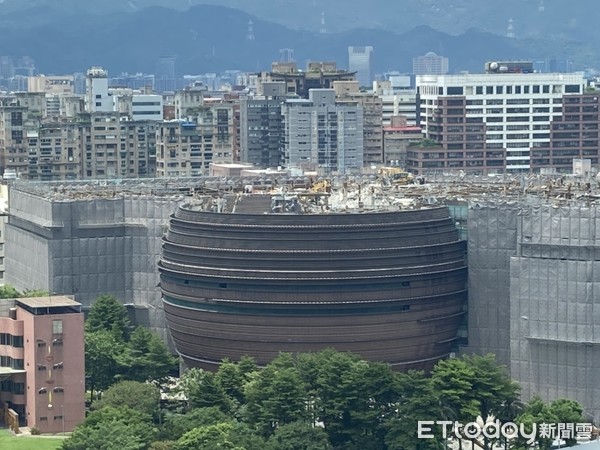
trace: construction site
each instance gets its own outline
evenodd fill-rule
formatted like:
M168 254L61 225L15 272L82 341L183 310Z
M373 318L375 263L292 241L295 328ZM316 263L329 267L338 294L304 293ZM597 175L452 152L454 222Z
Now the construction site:
M427 366L431 361L463 352L494 353L522 386L524 400L536 393L549 400L564 396L581 402L590 418L600 419L600 389L594 381L600 376L600 223L600 186L595 178L532 175L474 177L437 174L415 179L394 172L360 176L319 179L285 176L37 183L13 181L9 193L9 219L5 235L6 281L19 289L44 289L51 293L72 295L86 307L101 293L112 293L128 305L134 318L171 337L188 365L212 366L241 342L249 342L231 357L247 351L266 361L276 347L302 350L316 345L340 346L395 365L399 369ZM295 302L316 328L285 337L275 332L289 326L286 301ZM207 311L184 315L189 302L209 305L210 298L219 315L238 325L237 330L209 322ZM253 347L240 309L256 318L254 326L274 324L274 330L260 330L265 347ZM344 326L365 319L364 333L353 341ZM245 287L225 278L229 276L255 283L255 298L244 297ZM306 273L330 270L329 280L317 280ZM302 292L302 279L326 289ZM426 315L409 319L419 305L427 305ZM286 284L296 287L288 298L282 290ZM436 299L443 297L448 301L436 311ZM249 253L251 249L250 268L241 266ZM418 277L428 273L418 293ZM339 320L338 327L328 327L328 320ZM266 276L275 269L286 276ZM314 259L311 250L324 253ZM445 269L454 275L438 276ZM314 228L322 233L314 240ZM445 251L428 251L437 246Z

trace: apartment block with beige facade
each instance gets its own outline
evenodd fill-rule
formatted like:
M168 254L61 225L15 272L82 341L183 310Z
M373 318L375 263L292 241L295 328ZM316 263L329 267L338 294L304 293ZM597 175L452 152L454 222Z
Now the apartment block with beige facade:
M14 99L4 99L0 104L0 171L3 173L12 172L18 175L27 172L28 166L28 150L26 141L27 131L39 129L40 121L39 117L34 117L27 107L19 106Z
M85 387L83 314L79 303L63 295L2 301L0 308L0 401L2 414L5 422L12 422L13 429L21 426L36 427L43 433L71 432L85 417Z
M21 172L21 177L33 180L47 181L58 180L73 180L81 177L81 154L82 142L79 123L44 123L36 130L28 130L25 137L28 153L28 162L27 169Z
M212 105L198 108L193 121L178 120L159 124L156 136L157 154L156 159L156 176L161 177L184 176L197 176L208 175L211 163L230 163L234 161L234 154L236 142L235 121L235 107L229 103L217 103Z
M358 81L337 81L333 83L336 93L336 103L339 104L357 105L363 108L363 162L364 166L369 166L375 164L381 164L383 161L383 146L382 123L383 103L381 98L373 92L360 92Z
M139 122L127 120L127 116L111 112L107 113L99 112L82 116L85 123L80 125L82 144L83 159L82 178L132 178L153 176L155 168L155 138L156 122L148 121Z

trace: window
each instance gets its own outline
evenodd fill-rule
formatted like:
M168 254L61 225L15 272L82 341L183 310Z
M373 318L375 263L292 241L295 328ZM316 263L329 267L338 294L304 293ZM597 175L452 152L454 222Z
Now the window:
M401 286L404 287L410 287L410 281L403 281L402 283L401 281Z
M463 95L463 87L459 87L449 86L447 89L447 95Z
M62 334L63 332L63 321L61 320L53 320L53 324L52 322L53 328L53 334Z
M43 416L39 418L39 421L47 421L47 417L45 416Z
M580 91L580 85L566 85L565 88L565 92L568 93L579 93Z
M64 392L64 388L62 387L55 387L53 390L53 392L58 393L62 393Z

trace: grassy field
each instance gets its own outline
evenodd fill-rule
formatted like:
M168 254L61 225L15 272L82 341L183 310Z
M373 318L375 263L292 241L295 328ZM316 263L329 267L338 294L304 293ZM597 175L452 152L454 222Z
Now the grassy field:
M55 438L31 436L16 437L6 430L0 430L0 449L5 450L56 450L60 448L63 438Z

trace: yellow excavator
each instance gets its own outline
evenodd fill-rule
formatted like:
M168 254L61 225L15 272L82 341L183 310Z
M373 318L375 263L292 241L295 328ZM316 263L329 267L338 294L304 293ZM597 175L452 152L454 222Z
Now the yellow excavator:
M311 183L310 191L314 193L331 193L331 181L326 179Z
M378 172L380 179L384 180L387 179L391 181L395 185L406 185L414 183L413 175L403 169L399 167L381 167Z

